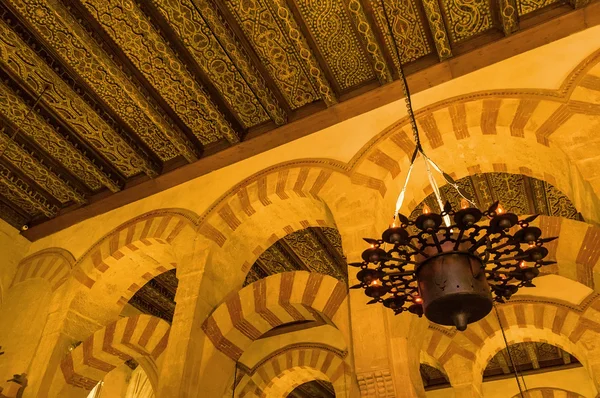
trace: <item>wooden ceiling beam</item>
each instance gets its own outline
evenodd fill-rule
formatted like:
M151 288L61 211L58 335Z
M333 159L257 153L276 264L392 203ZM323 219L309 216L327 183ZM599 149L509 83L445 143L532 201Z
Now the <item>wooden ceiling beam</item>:
M586 6L595 0L569 0L569 2L573 8L577 9L582 8Z
M206 27L218 46L232 65L239 73L245 83L274 123L281 126L287 122L287 112L283 106L283 102L276 97L257 68L248 55L244 48L217 9L209 0L182 0L181 4L189 8L193 15L191 19L197 23L199 29ZM211 69L211 65L207 65L206 69Z
M165 16L166 12L164 9L159 9L160 6L154 1L140 2L136 5L141 11L140 15L146 16L145 22L154 26L176 56L186 67L194 79L207 91L209 100L214 103L217 108L238 134L241 139L246 128L252 127L245 125L242 114L237 110L233 101L227 101L223 92L229 87L217 87L218 82L218 78L208 76L212 72L204 68L199 57L194 55L190 47L190 41L198 40L198 37L194 35L188 38L181 38L178 33L191 28L192 24L188 26L181 25L176 27L172 25L177 23L174 19L168 21ZM216 53L221 49L208 47L203 50ZM206 41L211 43L211 37L205 36ZM218 73L225 74L229 71L227 69ZM196 35L204 34L204 32L198 31ZM216 58L211 61L223 61ZM177 18L185 18L185 13L184 15ZM178 32L174 31L177 27ZM209 68L214 66L208 65Z
M73 75L78 76L80 84L87 87L89 92L101 97L100 101L132 131L138 142L142 142L161 157L170 157L179 152L189 163L197 160L202 146L190 130L138 70L100 26L94 23L93 18L86 18L86 9L76 0L64 0L65 7L55 4L55 9L64 18L53 20L69 34L72 41L89 50L88 57L79 60L74 57L73 48L68 46L55 46L53 50L66 68L73 71ZM45 42L52 40L52 36L47 34L47 30L42 29L40 35ZM94 74L91 65L100 66L105 73L102 75Z
M45 198L47 202L51 203L58 208L67 203L74 202L80 204L85 204L86 200L81 194L76 191L60 178L30 155L15 142L5 135L0 133L0 146L3 150L0 158L0 162L31 187Z
M6 153L0 159L0 169L4 172L8 171L10 175L11 180L18 181L19 183L29 195L29 196L48 209L49 209L49 213L44 214L51 214L52 217L56 215L62 204L63 203L39 185L40 178L32 173L27 173L25 168L21 169L8 160Z
M495 356L501 369L504 374L508 374L512 373L513 365L517 365L511 363L509 368L509 363L510 359L507 349L504 349ZM508 357L508 362L507 360Z
M309 232L333 261L339 268L343 275L346 275L348 271L347 261L337 249L333 246L331 242L323 232L321 228L308 228Z
M0 218L19 230L20 230L27 225L31 217L25 213L4 196L0 194Z
M382 43L380 43L374 33L372 23L366 15L362 5L361 0L345 0L344 5L353 23L353 28L359 39L365 52L367 53L371 63L372 68L380 84L383 85L393 81L393 75L382 49Z
M307 25L306 18L301 12L295 0L282 0L280 6L276 0L273 3L275 7L282 7L285 3L285 7L290 12L288 24L289 28L288 32L292 32L292 29L296 29L304 40L303 47L296 46L297 53L301 53L305 49L312 59L312 63L307 57L305 61L308 65L304 66L310 68L317 65L319 71L323 74L324 80L328 86L333 89L336 99L340 96L342 90L339 83L325 58L325 54L322 53L323 49L317 44L316 38L311 30ZM324 83L312 76L315 83L315 88L318 90L319 85ZM312 75L312 73L307 68L307 74Z
M193 164L187 165L102 200L60 216L52 220L36 226L22 234L31 240L36 240L74 224L151 195L173 187L216 170L318 131L403 98L403 94L401 82L395 81L329 108L255 137L232 147L201 159ZM520 31L474 51L454 57L409 75L408 80L412 93L416 93L451 80L492 64L547 44L583 30L600 24L600 2L595 2L586 7L571 11L554 19Z
M500 22L505 36L509 36L519 30L519 19L518 6L516 0L497 0L492 2L492 4L496 4L496 11L499 15Z
M287 36L290 40L298 56L306 63L305 67L308 71L308 75L316 86L316 90L320 97L328 106L332 106L338 102L336 95L329 82L326 75L321 68L305 38L296 22L292 13L288 7L285 0L266 0L269 4L276 17L280 19L281 26Z
M83 204L87 203L85 196L81 191L72 187L72 181L77 180L67 172L68 179L64 179L63 174L54 172L51 167L46 165L34 155L28 144L22 147L19 142L26 142L26 140L14 141L9 134L13 135L18 132L12 128L5 133L0 130L0 146L2 153L0 159L4 159L14 167L22 169L27 175L31 179L42 189L50 194L60 202L64 203L72 201L79 204ZM0 123L4 122L0 116Z
M0 85L0 114L9 122L13 129L21 128L20 134L27 136L46 152L61 162L89 187L94 190L99 190L104 186L108 187L113 193L120 190L122 182L117 172L107 165L103 169L102 162L90 157L91 151L84 153L76 145L78 141L72 142L68 138L73 136L66 127L51 119L42 106L37 107L38 112L32 112L28 119L24 118L30 108L22 97L18 96L14 88L9 86L13 81L4 80L1 68L0 70ZM67 135L66 139L63 134Z
M79 0L85 9L86 19L98 25L112 40L169 106L204 145L225 137L231 143L239 142L239 133L230 122L210 99L206 91L197 81L160 33L138 6L120 8L119 3L96 0ZM116 19L117 10L122 10L122 15ZM128 23L121 24L119 18L124 18Z
M289 259L291 263L296 265L298 270L304 270L310 272L313 271L304 260L297 254L292 246L286 241L284 237L275 243L277 248L283 255Z
M536 350L536 346L535 343L529 342L525 343L524 342L525 346L527 355L529 359L534 370L540 369L540 366Z
M422 0L429 28L434 41L439 60L442 62L449 59L453 56L450 40L447 28L444 22L439 4L437 0Z
M290 118L293 112L290 105L266 68L247 37L244 33L242 28L237 22L235 17L223 1L203 0L192 0L201 12L209 10L215 22L214 29L216 31L222 27L224 30L231 31L232 36L232 40L239 44L240 48L241 57L248 57L248 61L258 73L260 79L264 81L266 89L272 93L277 103L284 111L286 120Z
M0 162L0 194L8 198L13 203L29 215L33 216L37 214L41 214L48 218L54 217L58 211L58 207L51 203L41 194L35 191L22 179L13 173L13 171Z
M150 176L157 176L158 166L152 161L148 155L129 143L112 127L71 87L31 48L11 28L8 24L2 20L1 24L2 35L7 41L1 43L6 53L2 55L4 59L3 66L13 77L25 91L31 93L35 99L46 85L48 89L38 106L46 109L52 113L55 120L60 120L80 137L90 144L94 151L106 159L111 159L111 163L123 175L128 176L143 172Z

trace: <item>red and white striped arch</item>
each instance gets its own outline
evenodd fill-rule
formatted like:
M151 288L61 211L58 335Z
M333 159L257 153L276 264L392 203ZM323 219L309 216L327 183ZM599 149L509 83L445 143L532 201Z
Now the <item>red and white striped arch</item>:
M93 245L77 262L73 270L73 275L84 287L91 289L98 280L125 255L132 252L143 251L150 247L158 245L170 245L188 228L192 231L196 230L198 216L193 212L182 209L162 209L144 214L125 223L106 235Z
M600 49L580 63L566 79L558 90L499 90L471 93L439 102L418 110L416 116L422 136L421 140L429 156L454 178L462 178L476 173L503 172L528 175L549 182L570 198L586 219L600 222L600 210L597 205L600 186L597 182L600 175L596 160L600 153L592 148L595 141L594 129L584 129L580 126L595 126L600 119ZM367 143L350 163L352 175L364 175L385 192L397 193L385 197L392 209L402 184L414 147L408 118L403 118ZM431 193L425 169L421 162L416 163L404 202L406 209L412 209ZM578 141L571 138L576 130Z
M347 298L347 286L333 277L304 271L297 271L273 275L253 283L227 299L225 303L219 306L203 324L202 328L216 349L220 351L236 362L245 350L264 333L279 325L296 321L316 319L311 311L315 311L336 323L338 311Z
M40 279L46 281L51 290L54 291L64 284L69 278L75 260L71 253L66 250L59 248L50 248L38 252L21 260L17 268L17 271L12 282L11 287L15 286L27 280L36 279Z
M140 361L143 363L148 361L154 364L166 348L169 336L170 327L168 323L158 318L147 315L140 315L121 319L96 332L73 350L61 361L60 370L56 375L50 391L50 396L67 396L72 397L79 396L84 397L109 372L130 359L143 357L146 361Z
M327 346L320 345L304 346L300 344L284 348L266 357L244 375L236 386L235 396L240 398L261 397L285 398L297 387L310 381L319 380L331 382L334 388L337 397L345 397L351 382L346 379L350 377L350 365L346 362L347 352L342 352Z
M585 398L585 397L575 392L565 390L557 388L545 387L543 388L535 388L529 389L522 395L519 393L512 398L576 398Z
M575 305L557 300L535 297L516 297L511 301L498 307L500 320L509 344L531 341L536 342L544 342L557 346L574 355L586 368L590 354L588 342L592 342L600 336L600 300L597 293L592 293L579 304ZM431 324L421 349L442 366L451 383L464 379L464 369L472 369L472 383L481 384L483 372L489 361L501 350L505 348L505 342L495 313L491 313L485 318L469 326L465 333Z

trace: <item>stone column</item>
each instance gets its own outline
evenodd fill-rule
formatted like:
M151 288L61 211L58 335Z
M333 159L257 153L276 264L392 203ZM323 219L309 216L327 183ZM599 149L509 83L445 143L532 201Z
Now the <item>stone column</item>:
M411 314L405 314L395 317L392 311L379 304L367 305L369 299L362 289L350 290L351 320L355 366L361 397L378 398L408 398L425 397L419 373L419 363L420 342L410 341L410 330L419 320ZM367 217L365 225L346 228L340 228L345 252L349 262L360 261L361 252L369 246L361 238L381 235L381 231L375 229L372 217ZM356 274L359 268L349 267L349 282L351 286L357 283Z
M596 362L598 363L588 363L588 372L590 375L592 381L598 392L597 398L598 397L600 397L600 362ZM590 352L589 358L594 358L594 357L598 358L597 354Z
M456 397L465 398L482 398L483 396L480 390L474 384L470 383L465 383L467 384L453 385L452 388Z
M448 361L443 364L445 370L447 374L448 378L456 397L464 398L479 398L483 397L482 392L482 377L480 373L477 377L474 371L474 361L458 355L453 355Z
M197 396L200 376L200 366L203 359L203 352L205 340L205 335L202 329L202 324L211 311L217 304L210 299L214 297L210 282L206 277L204 272L207 256L204 252L196 255L190 254L179 265L177 269L178 287L175 300L176 306L168 344L161 365L157 398L182 397L190 397Z

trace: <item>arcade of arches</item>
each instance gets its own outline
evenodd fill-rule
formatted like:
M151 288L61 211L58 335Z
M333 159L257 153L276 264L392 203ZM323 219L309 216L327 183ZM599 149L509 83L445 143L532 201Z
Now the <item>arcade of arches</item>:
M413 94L413 101L426 152L483 207L499 199L506 208L522 215L541 213L536 222L546 235L561 236L548 247L557 264L545 268L535 287L522 290L494 313L461 332L406 314L396 316L380 306L367 306L363 292L347 289L357 281L347 262L357 261L364 247L363 237L375 236L386 227L405 177L413 144L402 100L389 103L297 139L98 214L32 240L4 221L0 221L0 386L4 397L188 397L461 397L510 398L520 396L511 362L517 366L526 397L600 397L600 260L600 26L587 29ZM416 163L401 212L410 214L433 200L423 164ZM450 189L441 189L449 201L457 200ZM499 319L510 347L506 348Z

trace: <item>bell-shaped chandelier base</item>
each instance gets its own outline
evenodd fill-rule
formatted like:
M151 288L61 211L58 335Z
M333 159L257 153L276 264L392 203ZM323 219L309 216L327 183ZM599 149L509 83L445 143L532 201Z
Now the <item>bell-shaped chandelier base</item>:
M480 258L467 252L453 251L454 243L448 242L442 248L445 252L428 258L424 258L416 270L418 285L418 290L423 301L423 313L431 321L439 325L453 326L462 331L466 329L468 323L473 323L483 318L491 311L493 304L490 288L483 270L483 264Z

